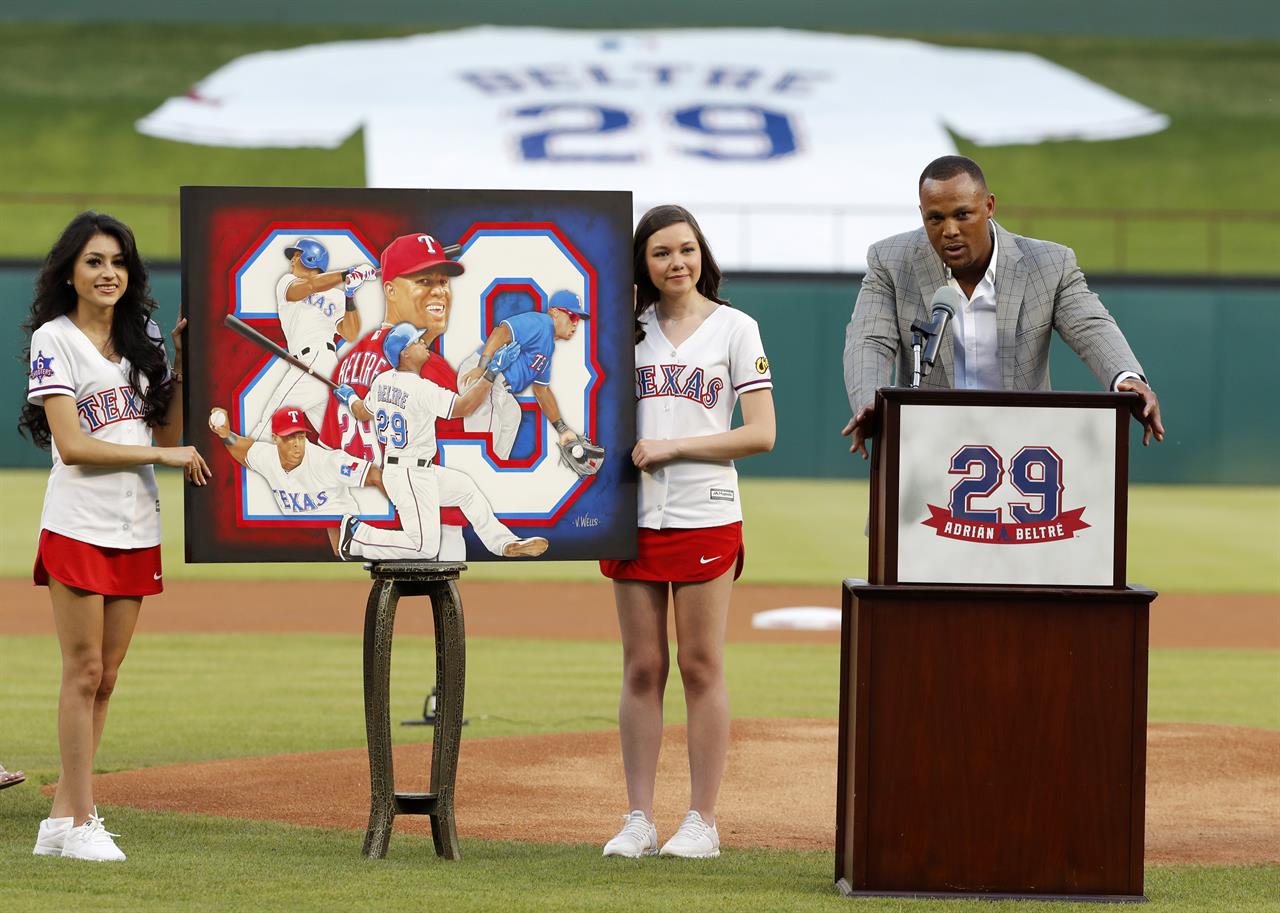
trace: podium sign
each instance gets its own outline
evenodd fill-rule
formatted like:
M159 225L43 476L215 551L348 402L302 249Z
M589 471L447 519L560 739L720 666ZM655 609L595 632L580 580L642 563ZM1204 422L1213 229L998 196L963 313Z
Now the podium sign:
M884 554L872 556L871 583L1109 587L1124 586L1128 397L1112 394L967 393L960 391L923 392L885 389L879 395L882 432L876 451L879 487L873 489L872 542L884 542Z
M846 581L843 595L835 881L846 896L1003 897L1143 901L1148 620L1153 591L1125 585L1128 431L1133 394L1092 394L938 391L887 388L876 393L880 425L872 467L868 582Z

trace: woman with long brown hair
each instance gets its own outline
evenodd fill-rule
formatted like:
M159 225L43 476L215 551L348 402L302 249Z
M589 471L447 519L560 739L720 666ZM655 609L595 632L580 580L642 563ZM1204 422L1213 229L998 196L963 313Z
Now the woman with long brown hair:
M62 657L58 726L61 770L49 817L40 824L34 854L116 862L125 858L98 816L92 794L91 774L117 675L130 643L143 598L162 591L158 489L153 464L180 467L189 481L202 486L211 473L195 447L181 446L182 319L173 332L176 360L169 366L161 332L150 316L156 307L149 294L148 276L129 227L109 216L87 211L71 221L48 255L38 278L26 330L32 336L25 357L30 366L28 396L18 427L40 447L51 447L53 463L46 492L33 578L37 585L48 586Z
M666 204L644 214L635 232L637 442L631 456L640 471L638 557L631 561L602 561L602 571L612 579L623 647L623 676L619 723L630 811L621 830L603 849L606 856L640 857L660 852L652 806L663 725L663 696L670 663L667 633L668 604L673 602L678 648L677 662L685 692L691 785L689 810L677 832L661 847L661 855L702 858L720 855L715 806L728 750L729 712L723 669L724 637L732 587L743 566L742 515L733 460L772 449L776 432L771 377L756 322L719 297L720 270L694 217L682 207ZM730 428L736 403L741 403L744 425Z

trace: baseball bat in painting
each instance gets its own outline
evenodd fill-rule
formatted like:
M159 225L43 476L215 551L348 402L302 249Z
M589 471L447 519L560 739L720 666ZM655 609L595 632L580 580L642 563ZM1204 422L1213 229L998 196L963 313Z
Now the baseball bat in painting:
M318 379L332 389L338 386L329 378L321 375L298 359L286 350L232 314L228 314L224 320L224 325L279 358L302 371Z

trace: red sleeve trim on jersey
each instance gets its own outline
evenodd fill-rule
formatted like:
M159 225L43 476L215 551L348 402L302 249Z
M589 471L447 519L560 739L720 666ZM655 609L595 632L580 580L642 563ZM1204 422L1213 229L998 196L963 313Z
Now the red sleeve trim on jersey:
M748 381L734 387L735 391L741 392L750 388L763 385L768 387L772 387L772 382L770 378L761 378Z

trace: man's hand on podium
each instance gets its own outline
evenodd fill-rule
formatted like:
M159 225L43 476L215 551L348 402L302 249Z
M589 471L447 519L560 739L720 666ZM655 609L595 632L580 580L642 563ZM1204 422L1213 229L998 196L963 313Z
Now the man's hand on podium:
M867 460L870 455L864 443L874 434L876 421L875 406L874 401L860 408L855 416L849 421L841 432L843 436L852 436L852 443L849 453L861 453L863 459Z
M1116 385L1116 390L1122 392L1136 392L1141 398L1141 405L1133 406L1133 415L1144 425L1143 446L1148 446L1152 437L1158 442L1162 442L1164 437L1164 429L1161 419L1158 399L1153 389L1140 379L1130 377Z

